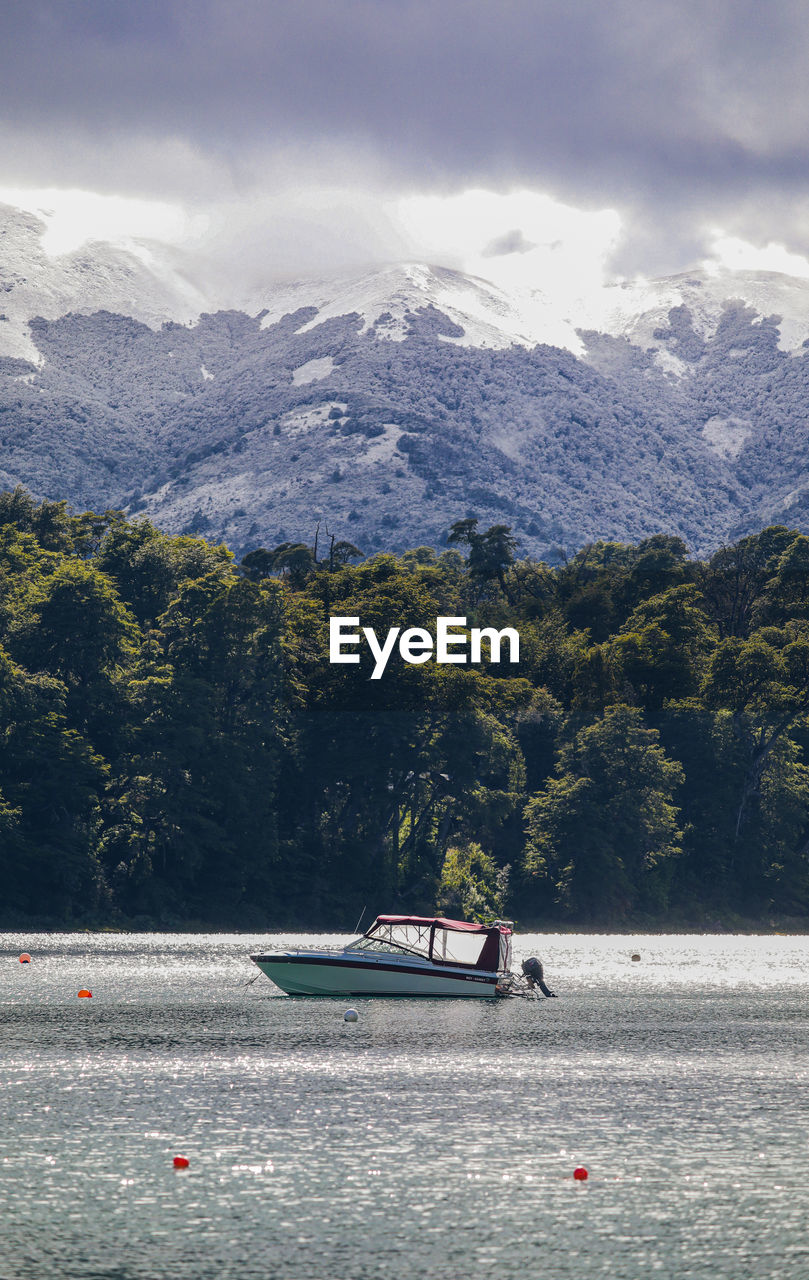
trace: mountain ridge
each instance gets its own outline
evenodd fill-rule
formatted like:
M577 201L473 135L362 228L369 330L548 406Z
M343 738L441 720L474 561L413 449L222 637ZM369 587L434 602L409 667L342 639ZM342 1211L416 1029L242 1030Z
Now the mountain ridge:
M90 246L61 257L43 253L41 219L0 212L0 388L0 482L83 507L117 506L147 515L162 527L227 540L240 553L260 544L309 539L319 520L368 552L443 541L451 522L466 514L514 527L523 552L552 558L594 539L634 540L658 531L676 533L700 553L773 519L804 526L809 516L807 393L809 389L809 281L760 272L683 273L666 279L612 284L571 318L534 290L509 295L491 283L441 266L403 263L329 281L292 283L228 309L205 309L209 300L184 273L182 257L148 246Z

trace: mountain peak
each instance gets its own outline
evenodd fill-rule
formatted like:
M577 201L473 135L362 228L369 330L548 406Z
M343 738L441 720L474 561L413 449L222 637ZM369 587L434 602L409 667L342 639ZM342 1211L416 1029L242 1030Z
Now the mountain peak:
M724 312L735 302L750 308L761 320L776 315L780 350L798 351L809 336L809 280L776 272L713 268L709 270L685 272L656 279L638 279L610 285L592 298L578 319L579 327L626 337L633 343L647 349L660 345L655 333L667 325L670 310L687 307L694 331L703 339L712 337L716 332Z
M303 282L279 288L261 299L262 325L267 328L288 314L304 307L315 307L317 314L302 325L300 332L308 332L331 318L352 314L360 316L363 332L373 331L378 338L401 342L409 334L413 318L429 309L442 313L450 323L437 337L455 345L500 349L516 344L527 348L541 342L582 353L584 347L573 326L539 292L516 299L491 282L447 267L417 262L386 265L357 276L343 276L315 282Z
M69 313L91 314L102 310L131 316L156 328L166 320L191 321L205 309L205 297L184 277L179 260L164 246L143 241L126 248L103 242L88 243L66 254L50 255L42 245L48 224L34 214L8 205L0 206L0 355L40 364L41 357L30 336L29 323L35 316L53 320Z

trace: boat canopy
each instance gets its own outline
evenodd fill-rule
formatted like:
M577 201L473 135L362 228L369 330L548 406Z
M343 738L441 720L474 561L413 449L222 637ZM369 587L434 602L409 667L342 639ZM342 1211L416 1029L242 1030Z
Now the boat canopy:
M463 965L492 972L507 969L510 962L511 928L501 923L490 926L435 917L380 915L364 934L370 945L379 944L426 958L437 964Z

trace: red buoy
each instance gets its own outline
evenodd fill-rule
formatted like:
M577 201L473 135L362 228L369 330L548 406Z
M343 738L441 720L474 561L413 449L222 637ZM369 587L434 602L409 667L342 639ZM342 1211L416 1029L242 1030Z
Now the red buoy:
M189 1159L181 1155L176 1155L173 1160L174 1167L178 1169L184 1169L189 1167Z
M588 1179L588 1170L584 1167L578 1167L574 1169L573 1176L576 1181L583 1181Z
M19 963L24 964L31 963L31 957L29 953L24 952L19 955Z
M92 992L87 989L81 989L78 993L78 998L92 998Z

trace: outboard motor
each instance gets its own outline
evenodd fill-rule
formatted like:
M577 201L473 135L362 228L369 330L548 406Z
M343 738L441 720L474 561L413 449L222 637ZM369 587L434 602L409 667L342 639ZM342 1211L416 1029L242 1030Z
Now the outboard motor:
M524 975L530 987L537 986L545 997L555 997L555 993L548 988L544 981L544 976L543 967L540 961L536 957L532 957L523 961L521 967Z

